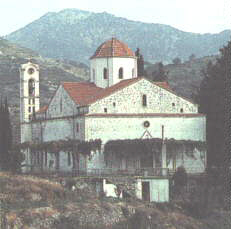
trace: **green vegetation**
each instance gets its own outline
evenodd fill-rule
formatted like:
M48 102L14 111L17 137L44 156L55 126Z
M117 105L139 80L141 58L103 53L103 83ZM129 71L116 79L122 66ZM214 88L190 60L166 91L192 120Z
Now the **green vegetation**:
M152 138L150 139L135 139L115 140L111 140L106 143L104 147L104 151L106 155L112 153L118 154L121 156L127 157L132 155L136 155L145 156L152 154L159 154L161 151L162 143L162 139L158 138ZM180 152L184 152L184 151L190 155L194 154L193 153L193 150L196 148L201 151L207 150L206 149L206 143L201 141L181 140L169 139L165 139L166 149L167 147L168 156L171 157L177 153Z
M220 202L213 196L219 196L221 192L217 185L210 186L208 213L201 218L196 217L198 212L202 213L201 205L200 201L202 196L201 192L207 184L196 178L195 180L187 179L193 183L198 182L196 190L192 194L194 198L182 201L182 195L187 196L187 192L183 191L180 199L171 201L171 203L148 203L132 198L127 200L115 198L97 197L95 190L95 179L78 177L74 178L57 177L52 176L48 179L25 175L13 175L9 173L0 173L0 191L1 213L6 225L10 228L41 228L62 229L66 228L91 229L137 229L146 228L165 229L176 228L183 229L187 228L196 229L229 229L231 224L229 212L221 210L220 205L213 205ZM66 180L66 185L60 185L60 179ZM70 185L75 185L75 190L71 191ZM216 191L212 194L211 190Z
M39 19L20 29L10 34L6 38L21 45L32 49L38 52L45 57L76 60L87 63L89 58L95 51L98 46L107 39L115 36L122 41L128 44L128 46L134 50L138 47L141 49L145 60L152 62L159 62L161 61L171 63L172 59L177 56L183 60L188 60L188 57L193 53L198 57L212 55L216 54L218 49L222 47L229 39L231 33L229 29L218 34L200 34L184 32L167 25L140 22L128 20L124 18L114 16L105 12L101 13L94 13L73 9L68 9L55 13L48 13Z
M99 139L94 140L90 141L84 141L68 139L69 140L65 140L51 141L41 143L27 142L22 143L14 146L15 151L16 150L24 150L29 149L33 152L41 152L58 153L62 151L67 152L78 153L87 155L91 155L91 151L101 150L101 140Z
M168 81L168 73L164 68L164 66L162 62L159 62L158 65L158 69L157 71L153 71L152 74L152 80L155 82L163 82Z
M200 111L207 115L207 128L208 156L208 166L211 167L216 166L222 168L221 170L224 182L224 190L226 190L226 208L231 209L230 187L231 177L230 170L231 166L230 145L230 137L231 133L230 130L231 120L230 103L231 73L231 40L224 48L220 49L221 54L216 63L209 62L206 69L203 71L204 77L200 87L199 93L197 97L198 101L200 105Z
M5 171L9 171L20 172L21 167L20 165L23 159L23 155L18 151L14 151L12 145L12 131L10 119L9 110L8 106L7 99L5 99L4 105L1 100L0 109L0 169Z

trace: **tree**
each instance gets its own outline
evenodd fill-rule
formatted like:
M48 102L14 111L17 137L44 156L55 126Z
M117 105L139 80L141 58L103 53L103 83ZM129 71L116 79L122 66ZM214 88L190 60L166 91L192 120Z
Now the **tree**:
M23 154L20 152L13 151L12 146L12 131L10 119L10 115L7 100L6 98L4 104L1 99L0 108L0 169L7 171L9 171L18 172L21 168L21 163L23 160Z
M195 54L191 54L189 57L189 61L193 61L196 57Z
M138 47L135 53L135 54L137 58L137 76L140 77L145 76L144 64L144 60L143 56L140 52L140 50Z
M174 65L182 64L181 63L181 59L178 57L177 57L172 60L172 61Z
M169 72L165 71L164 66L161 61L160 63L159 61L158 66L158 70L153 72L152 73L152 77L153 81L158 82L160 82L167 81L167 77L168 73Z
M11 126L10 122L9 111L7 101L7 99L5 99L5 103L3 104L1 100L0 111L0 168L4 170L8 170L9 169L10 157L10 152L12 145L12 139Z
M178 186L183 186L187 185L187 173L184 167L182 166L180 166L180 168L179 166L173 176L174 184Z
M230 153L230 149L231 111L230 113L231 95L230 91L231 85L231 40L224 48L220 49L221 54L214 65L210 62L208 63L207 68L203 71L204 77L201 84L198 97L199 105L199 111L207 115L207 131L208 155L208 166L211 167L216 166L224 169L221 170L226 173L222 175L225 179L225 186L227 191L226 196L227 203L229 209L231 209L231 201L229 191L231 183L230 167L231 165Z

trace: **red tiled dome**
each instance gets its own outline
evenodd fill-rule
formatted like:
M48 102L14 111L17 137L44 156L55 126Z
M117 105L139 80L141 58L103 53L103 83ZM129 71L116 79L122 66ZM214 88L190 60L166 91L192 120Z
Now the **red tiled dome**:
M105 42L99 46L94 54L90 59L96 58L109 57L135 57L135 55L133 52L127 45L120 41L115 38L113 38Z

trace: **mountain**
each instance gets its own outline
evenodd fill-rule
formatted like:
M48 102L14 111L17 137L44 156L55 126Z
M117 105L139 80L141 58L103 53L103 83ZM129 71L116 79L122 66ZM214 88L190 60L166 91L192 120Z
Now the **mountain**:
M210 61L213 63L215 63L218 56L206 56L208 57L197 58L186 61L182 63L176 64L169 64L164 66L164 69L166 73L167 71L168 82L173 90L177 92L177 94L188 98L194 99L194 97L197 93L198 90L200 86L200 84L204 76L202 72L202 71L206 69L207 65ZM159 63L155 64L146 63L145 68L145 70L147 74L147 78L151 79L152 81L152 72L157 72L158 70L158 64Z
M27 48L22 47L4 39L0 39L0 95L2 98L7 97L10 105L11 115L11 120L13 131L13 138L14 142L19 142L20 136L19 120L20 86L19 68L21 64L28 62L29 57L33 63L39 64L40 70L40 93L41 97L40 101L42 106L47 103L61 81L81 81L89 79L89 68L84 64L78 62L67 60L61 60L48 58L44 58L39 55L35 52Z
M17 143L19 136L19 96L20 88L19 69L20 65L27 62L29 56L32 62L39 64L40 68L40 98L41 106L46 105L61 81L85 81L89 80L89 67L86 65L75 61L63 59L63 60L42 57L30 49L22 47L4 39L0 39L0 96L4 97L7 96L9 103L11 107L13 128L14 130L14 138ZM197 59L197 58L178 64L170 64L163 66L168 73L168 77L170 85L178 94L189 98L196 93L203 76L200 71L207 66L208 61L215 61L217 56L210 56ZM149 78L151 79L152 72L156 70L156 65L146 62L146 71Z
M39 55L35 52L27 48L24 48L20 46L10 42L4 39L0 39L0 96L7 96L9 101L11 105L19 105L19 89L20 85L19 74L19 68L21 64L28 62L28 57L35 63L39 64L40 68L40 79L41 85L40 89L41 99L42 104L47 103L48 99L53 93L60 81L77 81L88 80L89 71L88 67L84 64L78 62L67 60L60 60L48 58L44 58Z
M231 30L226 30L217 34L200 34L181 31L170 26L161 24L145 23L129 20L109 14L105 12L101 13L96 13L74 9L67 9L56 13L48 13L37 20L18 30L6 36L6 39L17 43L21 45L32 49L36 51L41 55L54 58L76 60L83 62L88 63L88 59L94 52L99 45L106 40L114 36L128 44L128 46L134 50L138 47L140 48L145 60L153 63L159 61L166 63L170 63L176 56L185 61L191 54L195 54L196 57L200 57L218 54L220 48L224 46L230 38Z

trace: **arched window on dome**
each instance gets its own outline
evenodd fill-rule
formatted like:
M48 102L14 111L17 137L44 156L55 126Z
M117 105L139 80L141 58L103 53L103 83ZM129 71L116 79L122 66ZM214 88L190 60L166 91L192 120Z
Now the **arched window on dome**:
M104 68L103 73L103 77L104 79L108 79L108 69L106 68Z
M123 79L123 68L121 66L119 69L119 79Z
M35 94L35 80L33 79L29 79L28 84L29 96L34 96Z

